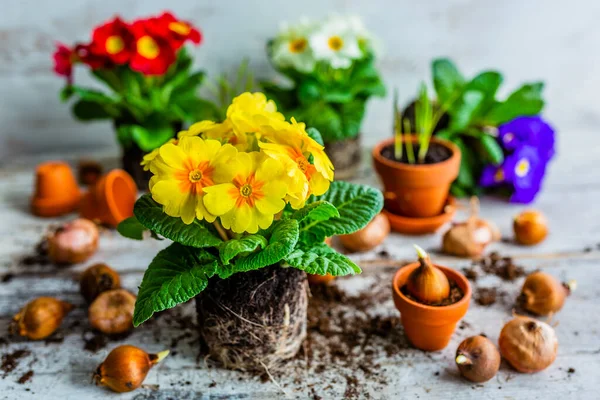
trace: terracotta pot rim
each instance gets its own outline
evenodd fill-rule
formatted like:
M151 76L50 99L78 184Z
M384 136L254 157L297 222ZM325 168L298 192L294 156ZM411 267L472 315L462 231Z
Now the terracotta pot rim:
M406 164L390 160L382 156L381 153L382 149L395 142L395 138L389 138L377 143L373 149L372 156L375 161L394 169L407 171L414 170L424 170L428 169L441 168L443 169L449 167L454 161L454 159L460 156L460 149L453 143L449 141L432 137L430 142L439 144L451 150L452 154L448 159L434 164ZM417 138L414 134L410 136L412 142L417 142Z
M472 295L472 289L466 277L458 271L452 268L436 264L433 265L442 270L446 276L454 280L457 284L455 277L460 279L466 288L463 292L463 297L455 303L445 306L436 306L426 305L412 300L403 294L398 283L403 272L407 269L415 269L419 264L417 261L406 265L398 269L394 275L392 283L394 296L399 298L404 302L414 307L418 307L428 311L443 311L454 308L459 308L470 302L470 299Z
M123 180L126 185L135 193L134 197L137 196L137 187L129 174L123 170L119 169L115 169L106 174L102 195L105 196L108 207L109 214L116 220L122 220L128 217L122 214L121 209L117 203L115 196L123 196L127 194L115 193L113 190L112 186L115 181L119 180ZM133 186L130 184L133 183Z

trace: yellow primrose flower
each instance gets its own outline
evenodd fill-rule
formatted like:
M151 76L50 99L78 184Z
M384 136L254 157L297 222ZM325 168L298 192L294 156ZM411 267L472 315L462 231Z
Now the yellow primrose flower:
M223 145L217 140L206 140L195 136L191 137L183 136L177 144L169 143L160 147L158 158L161 162L151 162L150 167L153 174L150 184L150 188L153 199L163 206L164 213L173 217L180 217L185 224L191 224L196 217L200 220L205 219L209 222L213 222L217 217L206 210L203 201L204 193L203 189L214 184L230 181L228 164L234 159L237 151L234 147L228 144Z
M143 160L140 164L143 168L144 171L149 171L150 169L150 164L155 161L155 160L159 155L159 151L160 147L155 149L143 156ZM167 143L170 143L177 144L177 140L173 138L174 139L170 139Z
M260 148L271 157L282 162L284 156L288 157L296 164L297 168L304 176L308 182L309 190L304 200L311 194L317 195L322 195L328 190L330 183L333 179L333 165L324 151L324 147L308 136L305 129L305 124L296 122L293 117L290 124L280 124L262 127L270 133L264 136L266 141L259 143ZM301 207L303 203L295 202L288 199L293 208ZM312 163L308 160L312 157Z
M259 228L266 229L273 223L274 215L282 211L285 206L284 198L287 192L287 186L282 164L258 152L238 153L234 162L229 163L231 170L236 172L231 182L207 187L204 188L204 204L209 212L220 217L223 227L237 233L249 232L256 233Z
M285 121L285 117L281 113L277 112L276 104L272 100L268 100L264 94L259 92L253 93L246 92L233 99L232 103L227 110L227 119L231 122L234 133L238 136L244 136L249 133L260 133L260 125L254 117L261 116L266 119L278 121Z

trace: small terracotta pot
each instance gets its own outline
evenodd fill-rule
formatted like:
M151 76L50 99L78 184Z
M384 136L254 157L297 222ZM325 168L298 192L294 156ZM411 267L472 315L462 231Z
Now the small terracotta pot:
M31 206L32 212L36 215L44 217L53 217L58 216L72 212L78 207L80 201L81 195L80 191L70 166L66 163L61 161L50 161L39 164L36 169L35 188L35 192L31 202Z
M408 217L421 218L433 217L441 214L448 197L450 186L458 175L461 157L460 148L448 141L432 138L430 143L437 143L450 149L453 153L449 159L435 164L418 164L412 165L389 160L381 155L381 150L394 143L394 139L390 138L376 145L372 153L375 169L382 179L384 187L385 208L395 214ZM411 136L412 143L417 143L417 137Z
M115 227L123 220L133 215L133 209L137 196L137 188L135 183L131 176L123 170L115 169L104 175L99 180L82 199L80 209L80 213L82 217L113 227Z
M392 290L394 302L401 315L401 320L408 338L415 347L428 351L436 351L445 348L449 342L458 322L467 312L472 294L468 280L460 273L452 269L438 265L434 265L442 270L449 280L454 281L462 290L464 294L462 299L455 303L447 306L430 306L419 303L410 299L403 294L400 289L406 282L411 272L420 266L419 262L415 262L400 268L393 277Z

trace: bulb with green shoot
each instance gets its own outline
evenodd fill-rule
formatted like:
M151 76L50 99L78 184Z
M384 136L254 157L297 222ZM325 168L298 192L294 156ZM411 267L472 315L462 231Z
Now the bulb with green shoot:
M428 254L418 245L414 245L418 256L419 267L412 271L408 278L406 285L406 289L409 294L423 304L435 304L440 302L449 297L450 293L450 286L449 281L443 271L433 265Z

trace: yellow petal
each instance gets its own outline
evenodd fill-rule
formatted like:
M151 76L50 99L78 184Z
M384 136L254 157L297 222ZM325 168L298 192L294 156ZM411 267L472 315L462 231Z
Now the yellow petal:
M165 179L161 180L157 180L153 185L151 189L152 197L155 201L163 206L163 211L168 215L174 217L181 217L185 224L190 224L194 219L196 214L195 207L196 200L194 195L186 192L182 192L177 181L169 179Z
M258 227L262 229L266 229L270 227L273 222L274 216L274 214L267 213L263 213L256 211L255 212L255 216L257 223ZM252 232L250 233L254 233L256 232Z
M204 204L209 213L218 216L223 215L232 209L235 205L236 198L231 195L231 190L237 190L235 186L231 183L224 183L204 188L205 195L203 196Z
M197 219L201 220L205 219L207 222L211 223L215 221L216 217L215 215L209 212L206 208L204 204L204 199L203 199L205 195L200 195L202 196L195 196L197 197L196 206L196 215Z
M274 215L282 211L285 206L284 200L280 197L275 197L267 195L261 199L256 201L256 207L261 213L266 214Z
M172 168L180 169L184 169L184 164L188 157L182 148L172 143L168 143L160 147L159 154L165 164Z
M317 173L312 175L310 182L310 191L312 195L318 196L324 194L328 190L330 185L330 181L325 178L321 175Z
M258 231L258 227L253 211L250 206L244 203L241 207L237 207L232 211L233 217L231 223L231 230L236 233L242 233L246 231L250 233L255 233Z

